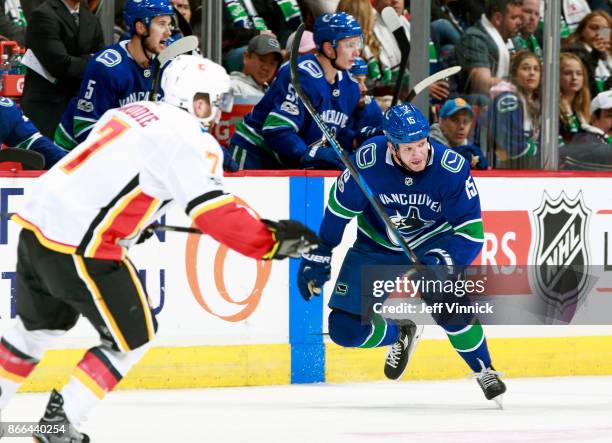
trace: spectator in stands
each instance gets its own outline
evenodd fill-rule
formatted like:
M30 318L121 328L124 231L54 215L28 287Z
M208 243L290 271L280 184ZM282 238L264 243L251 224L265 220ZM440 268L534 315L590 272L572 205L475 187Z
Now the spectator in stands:
M522 10L522 0L492 0L487 4L486 12L477 24L471 27L464 33L455 49L458 61L463 69L464 92L487 96L491 88L509 75L510 59L510 52L507 45L508 40L516 36L521 24Z
M450 3L459 3L455 0L433 0L431 6L431 35L440 55L449 52L458 42L464 30L458 18L454 13Z
M105 45L100 22L86 6L80 4L78 0L48 0L32 12L26 34L26 44L51 76L55 78L55 82L32 69L28 69L25 80L22 102L23 111L28 116L43 135L52 138L55 130L69 101L77 92L87 64L92 54L100 50Z
M34 125L23 114L19 107L11 100L5 97L0 97L0 145L30 150L41 153L45 158L45 167L48 169L64 156L67 152L55 145L46 137L42 136Z
M252 38L244 54L244 66L242 71L238 71L232 72L230 76L232 92L235 96L239 95L245 97L257 98L257 102L263 96L282 61L280 43L273 36L262 34Z
M582 61L586 67L589 83L589 87L592 97L604 90L604 86L607 79L612 76L612 38L611 34L612 26L612 18L606 13L602 11L594 11L585 16L578 26L575 32L564 43L564 50L576 54Z
M242 67L243 54L251 38L261 33L267 33L276 38L284 48L288 37L302 22L301 10L297 0L223 0L224 7L223 40L224 65L228 71L240 71Z
M190 4L188 0L171 0L172 5L181 15L189 24L191 22L192 12Z
M519 32L513 40L514 46L517 50L527 50L534 53L542 60L543 55L542 48L542 37L538 30L540 22L540 0L523 0L522 9L522 23Z
M289 64L285 64L280 69L275 80L259 103L237 124L235 133L230 141L230 148L241 169L282 169L286 168L327 169L344 169L344 166L331 147L326 145L321 131L294 90ZM300 56L298 63L298 74L304 90L316 110L345 149L351 149L353 145L352 123L360 97L359 87L345 71L350 69L362 48L361 28L355 18L343 12L318 16L313 29L314 39L317 46L317 53Z
M65 149L70 150L86 139L94 125L107 110L125 105L129 103L148 99L152 86L151 59L164 49L171 34L173 16L174 12L169 0L127 0L124 10L124 20L129 28L130 39L108 46L98 53L88 63L80 89L67 108L55 133L55 142Z
M587 70L579 57L572 53L566 52L562 52L560 58L560 90L561 94L559 102L559 114L560 118L559 131L564 143L571 142L575 134L583 131L582 126L586 124L590 121L590 108L591 96L587 82Z
M510 83L501 83L497 85L498 93L488 111L489 128L488 133L496 155L495 167L528 168L537 167L537 156L540 139L541 123L540 110L541 62L537 55L529 51L523 50L515 54L511 61L510 72Z
M436 123L431 126L430 137L451 148L460 153L470 164L472 169L488 169L488 164L487 159L478 146L469 142L469 135L471 130L474 117L474 113L470 104L462 98L455 98L444 103L440 110L440 122Z
M20 6L19 1L15 0L0 0L0 41L3 37L9 40L16 41L21 46L23 46L25 42L25 37L26 21ZM8 13L4 11L8 9Z
M590 107L591 115L590 125L584 125L583 128L585 131L580 132L574 136L572 142L581 143L612 144L612 91L608 90L599 94L592 100Z
M610 15L612 15L612 2L609 0L588 0L589 5L591 9L591 10L595 11L596 10L601 10L606 12Z

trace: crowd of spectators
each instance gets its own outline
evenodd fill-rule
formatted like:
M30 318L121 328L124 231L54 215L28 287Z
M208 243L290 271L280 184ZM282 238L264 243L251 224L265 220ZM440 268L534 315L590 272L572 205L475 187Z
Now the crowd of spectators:
M432 0L430 56L430 73L449 66L461 65L460 74L430 86L432 135L464 155L475 169L538 167L541 150L541 102L543 43L543 0ZM311 31L316 17L323 13L344 11L356 18L363 32L360 67L353 74L368 102L375 101L380 114L388 107L399 73L401 52L395 39L382 20L380 11L389 6L394 9L410 40L411 17L409 0L222 0L224 14L222 36L223 64L231 76L234 95L245 103L257 104L269 88L283 62L287 61L293 34L301 22L307 27L300 43L300 54L315 53L316 48ZM52 138L70 99L86 92L81 82L89 59L103 47L101 26L94 12L99 3L95 0L0 0L0 35L29 47L53 80L28 69L21 107L43 135ZM612 84L612 0L563 0L561 6L561 40L559 108L559 140L562 145L585 141L611 143L610 88ZM172 0L177 27L168 43L182 35L201 32L201 4L196 0ZM116 0L116 40L132 38L122 18L126 0Z

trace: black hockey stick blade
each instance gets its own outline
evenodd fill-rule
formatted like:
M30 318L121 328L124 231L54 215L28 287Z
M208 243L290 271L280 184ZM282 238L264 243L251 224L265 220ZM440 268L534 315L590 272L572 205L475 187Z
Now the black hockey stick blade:
M45 159L43 155L36 151L18 148L4 148L0 150L0 163L8 162L9 163L20 163L23 170L43 170L45 167ZM4 168L1 166L0 170Z
M438 81L445 79L451 76L456 74L461 71L461 66L452 66L436 73L424 79L418 83L412 88L407 97L405 101L410 102L419 94L430 86Z
M184 227L180 226L166 225L157 223L153 223L146 229L151 229L157 231L179 232L183 233L196 234L202 235L204 233L200 229L192 227Z
M382 205L363 178L361 176L351 161L347 153L337 141L324 121L312 104L309 98L304 91L299 77L298 68L299 47L305 27L302 23L297 30L292 44L290 56L290 68L292 83L299 98L302 102L316 124L324 135L364 194L370 204L381 219L389 231L392 232L398 245L415 265L419 266L420 264L416 256L410 248L396 226L391 220L385 211Z
M159 83L162 69L168 61L178 56L195 50L199 44L198 38L192 35L177 40L167 47L158 55L154 61L154 70L155 74L149 98L152 101L157 101L157 92L159 88Z
M408 62L410 51L410 43L404 27L401 23L395 10L390 6L383 8L381 13L381 17L386 27L393 33L401 53L401 58L399 68L398 76L391 105L395 105L398 102L402 84Z

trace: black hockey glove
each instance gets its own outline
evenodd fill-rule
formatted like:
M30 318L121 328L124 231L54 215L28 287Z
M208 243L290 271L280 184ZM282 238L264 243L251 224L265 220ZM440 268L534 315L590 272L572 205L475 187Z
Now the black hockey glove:
M302 253L306 253L317 247L320 241L318 237L315 233L298 221L290 220L284 220L274 221L262 219L272 233L275 241L275 243L271 250L262 258L266 260L273 259L279 260L289 257L297 258L301 257Z

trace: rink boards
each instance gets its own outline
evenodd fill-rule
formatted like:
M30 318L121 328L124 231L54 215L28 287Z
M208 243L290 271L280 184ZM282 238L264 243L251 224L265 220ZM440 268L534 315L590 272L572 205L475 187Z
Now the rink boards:
M341 349L325 338L327 310L321 297L306 304L299 295L295 283L298 261L258 263L227 250L206 236L166 233L156 235L144 244L134 247L130 255L145 282L160 325L154 347L120 385L125 388L232 386L339 381L381 380L385 349L364 350ZM612 265L608 236L612 229L612 177L599 174L501 174L496 172L476 176L476 183L480 192L485 230L485 245L477 263L508 266L535 262L539 243L550 236L550 221L542 221L541 214L565 208L569 218L583 217L585 228L580 240L591 264ZM509 376L612 374L612 326L489 326L485 328L495 365ZM227 177L225 186L266 219L291 218L302 220L316 229L320 221L328 191L334 178L297 171L293 174L256 174ZM96 344L95 332L87 323L81 321L49 352L23 389L38 391L60 384L70 373L70 369L81 357L83 350ZM405 377L413 379L437 379L463 377L467 370L438 327L428 326ZM0 331L9 327L14 313L14 288L16 249L19 226L0 218L0 289L4 295L0 307ZM0 210L2 214L18 211L23 198L29 193L35 178L22 175L0 178ZM337 272L345 250L357 231L353 222L335 256L333 270ZM182 226L190 225L189 219L177 208L172 208L162 222ZM612 283L600 287L602 296L612 290ZM330 283L323 291L329 295Z

